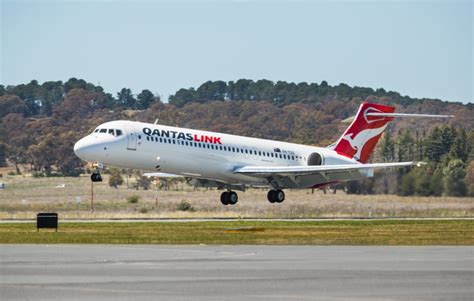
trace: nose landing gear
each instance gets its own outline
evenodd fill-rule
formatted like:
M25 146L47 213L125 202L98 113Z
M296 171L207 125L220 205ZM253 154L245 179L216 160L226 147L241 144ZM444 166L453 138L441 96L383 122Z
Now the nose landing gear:
M93 173L92 171L91 178L90 176L92 182L102 182L102 178L100 172L98 171L104 167L103 164L99 163L95 163L94 162L93 167L95 167L95 171Z
M285 195L283 191L281 190L270 190L267 195L268 201L271 203L280 203L284 201L285 197Z
M235 205L238 201L238 194L233 191L226 191L221 194L221 198L220 199L222 204L225 205Z
M102 182L102 178L100 173L99 171L95 171L91 174L91 178L90 176L92 182Z

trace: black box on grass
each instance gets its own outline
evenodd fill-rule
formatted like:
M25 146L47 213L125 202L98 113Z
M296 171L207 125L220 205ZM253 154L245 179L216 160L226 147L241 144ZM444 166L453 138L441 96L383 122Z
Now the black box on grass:
M58 214L56 213L38 213L37 216L37 230L38 232L40 228L47 228L56 229L56 233L57 232L58 226Z

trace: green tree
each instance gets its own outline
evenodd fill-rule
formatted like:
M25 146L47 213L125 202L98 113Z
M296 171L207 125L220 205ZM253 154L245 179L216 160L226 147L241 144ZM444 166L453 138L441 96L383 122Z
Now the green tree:
M388 131L384 133L382 138L380 147L381 151L381 158L382 162L393 162L395 159L395 145L392 139L390 132L388 132Z
M131 89L126 88L122 88L120 92L117 93L118 103L124 107L128 109L136 109L136 100L133 96Z
M432 175L428 169L429 168L419 168L414 171L414 192L416 195L427 196L432 195L431 185Z
M466 184L467 191L470 196L474 196L474 160L472 161L470 161L466 170L466 175L464 180Z
M433 196L440 196L442 195L444 190L443 185L443 180L444 176L442 167L438 165L435 170L430 180L430 189Z
M450 158L453 159L459 159L463 161L463 162L467 162L469 155L470 152L467 138L467 134L463 128L461 128L457 134L451 146L449 153Z
M413 170L410 171L402 176L401 175L401 180L399 185L398 187L397 194L403 196L409 196L414 194L415 192L415 181L416 177Z
M160 99L159 97L155 97L153 93L150 90L144 89L141 93L137 95L137 109L143 110L149 108L154 101L159 101Z
M466 184L464 181L466 174L465 169L465 165L462 161L458 159L450 160L448 164L443 170L444 176L443 180L444 194L450 196L466 196Z
M427 138L423 139L423 152L424 156L427 160L436 162L441 163L442 157L445 153L441 139L442 139L442 133L440 127L435 127L430 133Z
M108 182L110 187L117 188L118 188L118 186L122 185L124 181L120 170L116 168L110 168L109 171L109 180Z

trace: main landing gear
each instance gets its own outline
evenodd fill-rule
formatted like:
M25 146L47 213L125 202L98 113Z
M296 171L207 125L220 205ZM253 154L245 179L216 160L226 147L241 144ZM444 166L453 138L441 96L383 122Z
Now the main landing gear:
M221 194L221 203L224 205L235 205L238 201L238 194L233 191L226 191Z
M283 191L281 190L270 190L267 195L268 201L271 203L280 203L284 201L285 197L285 195Z

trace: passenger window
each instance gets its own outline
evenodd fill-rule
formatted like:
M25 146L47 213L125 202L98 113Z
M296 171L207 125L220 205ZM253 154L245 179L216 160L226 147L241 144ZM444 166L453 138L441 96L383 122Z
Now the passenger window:
M258 151L259 156L261 156L261 151Z
M211 149L214 149L214 147L215 146L211 145Z
M245 153L248 154L248 150L246 148Z
M223 149L223 147L221 145L220 148L221 152Z
M235 148L233 146L232 148L232 152L235 152Z
M100 129L100 131L98 132L102 133L106 133L107 131L107 129Z
M159 138L160 143L164 142L162 140L162 138Z
M225 152L226 150L227 152L227 147L226 146L223 147Z
M149 137L147 135L146 140L149 141Z

